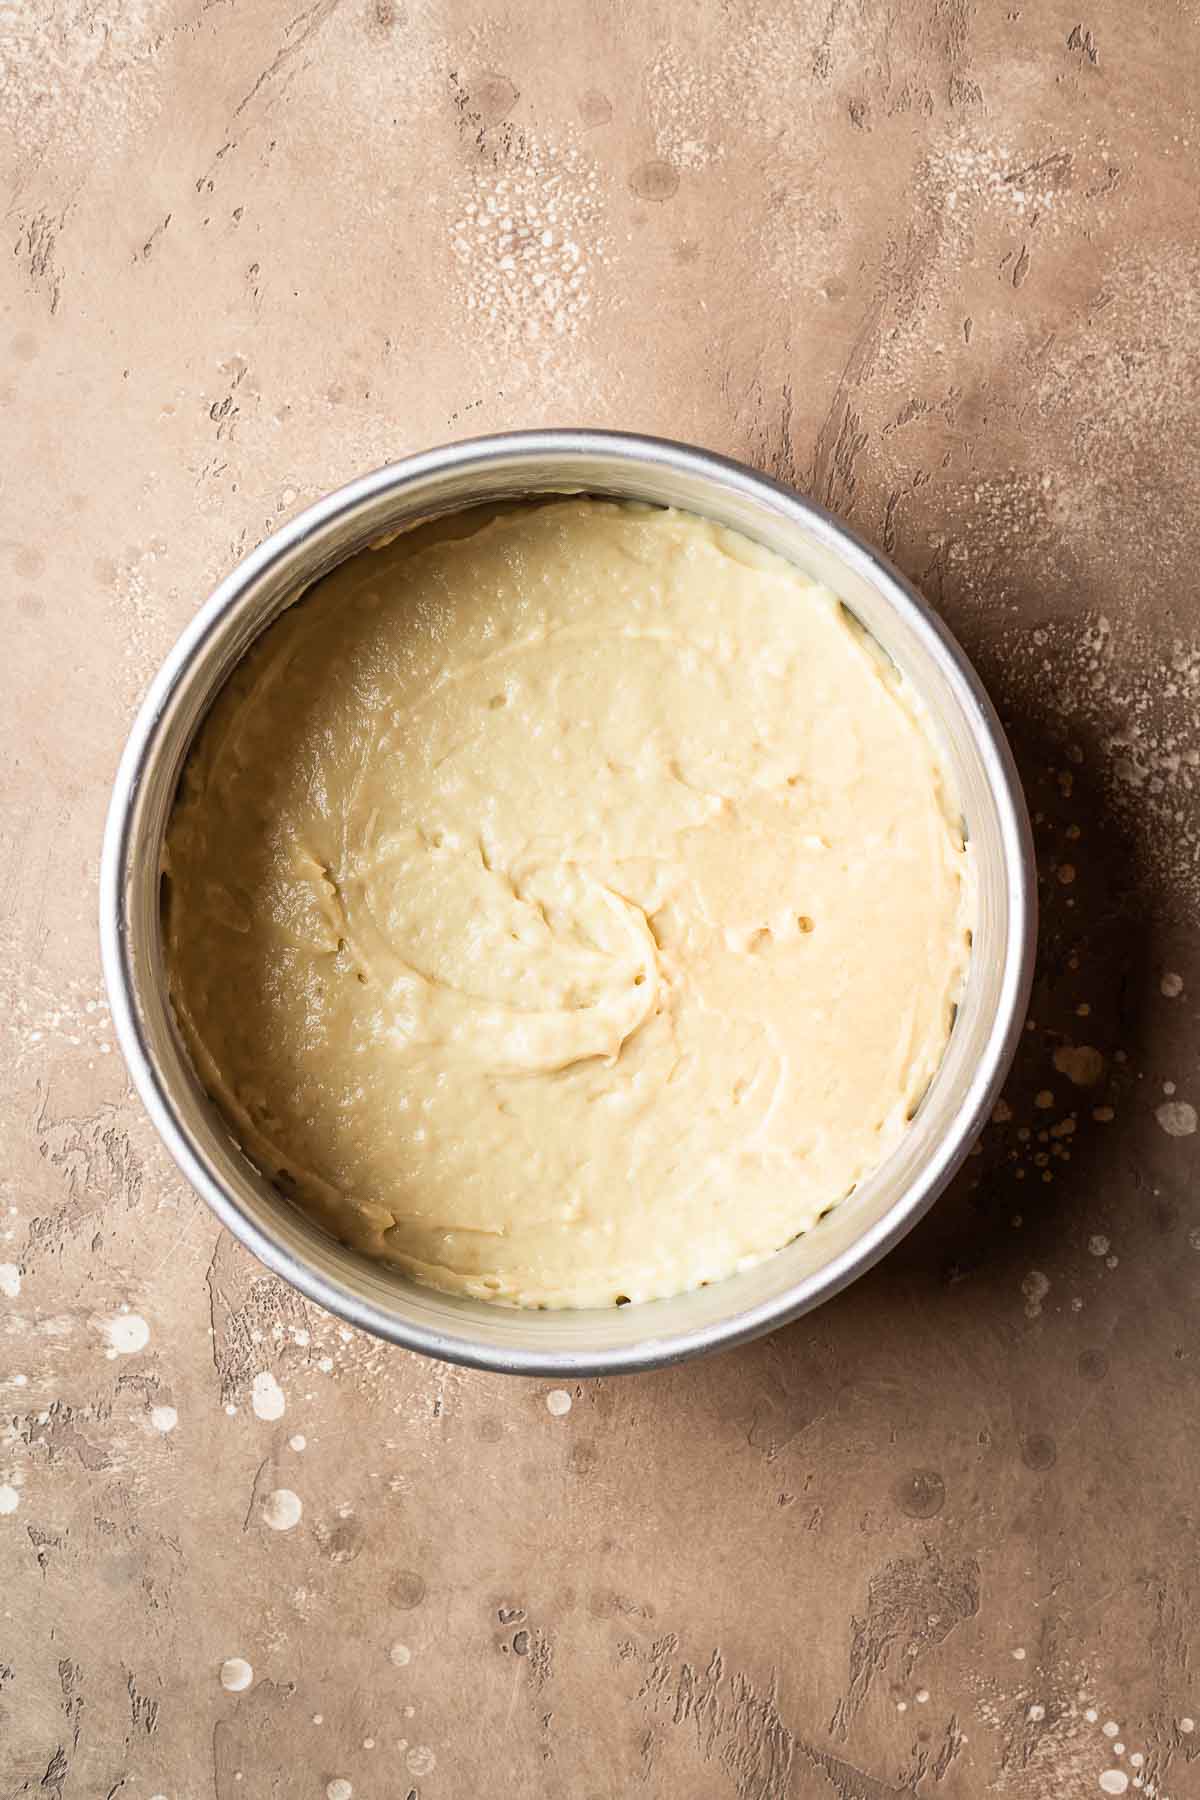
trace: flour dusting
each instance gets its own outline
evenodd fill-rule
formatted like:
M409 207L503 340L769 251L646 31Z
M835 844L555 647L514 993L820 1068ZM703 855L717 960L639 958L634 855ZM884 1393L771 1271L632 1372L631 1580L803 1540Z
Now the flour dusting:
M1106 615L1094 614L1082 622L1065 618L1002 636L1001 654L1014 686L1019 682L1022 706L1035 710L1058 738L1067 776L1087 776L1137 851L1137 872L1143 887L1165 915L1182 914L1193 923L1200 914L1200 642L1177 639L1164 657L1134 626L1115 626Z
M299 1523L303 1510L302 1502L295 1492L286 1488L279 1488L272 1491L262 1503L261 1512L264 1523L271 1529L282 1532L291 1530Z
M553 376L559 382L572 363L567 348L584 331L597 301L597 271L608 255L609 241L602 224L603 182L596 162L573 143L523 138L520 151L499 168L481 167L462 196L450 227L450 244L459 271L458 298L463 311L466 341L492 375L498 357L503 357L507 379Z
M1193 1135L1197 1129L1197 1110L1190 1102L1173 1100L1165 1102L1158 1107L1155 1114L1157 1121L1164 1132L1171 1137L1180 1138Z
M74 161L94 158L97 144L103 143L110 153L157 114L156 84L146 78L159 40L171 27L173 10L168 0L66 0L63 5L33 0L5 9L4 55L0 60L0 125L23 152L17 163L17 193L49 150Z
M126 1311L113 1317L94 1321L107 1343L106 1355L111 1358L139 1353L147 1346L150 1336L150 1329L146 1319L139 1314Z
M253 1378L251 1397L252 1408L256 1416L262 1421L274 1421L282 1417L286 1407L285 1395L273 1373L264 1370Z

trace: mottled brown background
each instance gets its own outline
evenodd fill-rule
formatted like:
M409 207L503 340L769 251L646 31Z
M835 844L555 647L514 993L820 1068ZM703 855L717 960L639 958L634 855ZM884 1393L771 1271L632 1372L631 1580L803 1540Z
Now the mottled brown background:
M3 12L4 230L0 335L4 790L0 969L4 1006L0 1252L0 1797L201 1800L665 1796L672 1800L958 1800L986 1796L1200 1795L1200 1688L1190 1650L1198 1597L1200 1198L1196 1193L1200 880L1197 399L1200 10L1182 0L1070 0L549 5L549 0L19 0ZM95 941L97 849L110 779L138 694L212 582L281 518L355 473L433 441L545 422L616 425L699 440L782 475L852 520L918 580L976 657L1013 731L1037 819L1045 929L1033 1017L1006 1100L963 1179L888 1263L819 1313L753 1347L671 1373L580 1384L565 1415L547 1408L547 1385L455 1372L356 1337L260 1272L170 1170L126 1084L100 986ZM299 1524L274 1531L266 1498L285 1487L302 1501ZM281 1418L257 1416L252 1384L270 1374L287 1400ZM234 1656L253 1665L251 1686L228 1692L219 1671Z

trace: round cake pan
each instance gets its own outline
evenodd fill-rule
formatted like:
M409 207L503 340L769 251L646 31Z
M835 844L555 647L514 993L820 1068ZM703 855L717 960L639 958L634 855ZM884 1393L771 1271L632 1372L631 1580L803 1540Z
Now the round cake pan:
M136 1087L171 1156L221 1221L267 1266L315 1302L360 1328L430 1356L504 1372L561 1378L646 1369L745 1341L816 1307L874 1264L926 1211L963 1161L991 1111L1023 1026L1035 946L1035 879L1030 827L1013 760L996 714L961 648L907 581L851 531L798 494L728 459L671 441L590 431L550 430L481 438L418 454L353 482L308 508L242 561L203 606L167 658L139 711L120 764L106 827L100 886L102 957L116 1031ZM815 1227L752 1269L676 1298L605 1310L522 1311L440 1294L340 1245L280 1194L245 1157L198 1081L176 1031L164 977L160 922L160 860L164 833L184 758L208 706L253 639L307 587L352 554L414 523L480 504L579 491L687 509L757 539L833 590L905 673L928 707L956 783L974 862L977 900L970 973L943 1062L908 1132L889 1160Z

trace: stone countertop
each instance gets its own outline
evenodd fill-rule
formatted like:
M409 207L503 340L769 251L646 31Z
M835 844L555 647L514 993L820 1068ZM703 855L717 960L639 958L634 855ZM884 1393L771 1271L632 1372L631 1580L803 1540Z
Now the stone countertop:
M475 1795L851 1800L1200 1795L1200 1687L1192 1661L1198 1497L1200 755L1197 98L1200 22L1195 6L866 0L644 6L414 0L29 0L5 46L1 393L9 445L0 491L4 610L3 1209L0 1255L0 1795L135 1800L464 1800ZM96 857L110 778L138 695L211 584L281 519L353 474L426 444L506 426L601 424L694 439L773 471L851 520L915 578L974 655L1012 731L1037 822L1044 932L1031 1022L1006 1096L961 1180L896 1253L834 1303L763 1342L691 1367L563 1389L442 1368L350 1332L268 1276L217 1227L169 1166L122 1074L96 963Z

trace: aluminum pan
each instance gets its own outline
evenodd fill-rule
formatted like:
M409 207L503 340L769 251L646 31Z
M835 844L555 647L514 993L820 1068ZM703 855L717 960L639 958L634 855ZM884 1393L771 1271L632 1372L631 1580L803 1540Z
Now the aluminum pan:
M1028 818L1013 760L994 710L961 648L905 579L849 529L795 492L722 456L666 440L593 431L549 430L481 438L421 453L359 479L306 509L253 552L222 582L168 655L137 716L118 770L106 828L100 882L102 958L116 1032L137 1090L176 1164L225 1225L264 1263L319 1305L381 1337L436 1357L503 1372L559 1377L648 1369L749 1339L817 1306L875 1263L925 1212L956 1171L987 1120L1023 1028L1036 938L1034 858ZM523 1312L435 1293L337 1244L281 1197L247 1161L198 1084L175 1030L163 982L158 897L160 847L180 768L206 707L251 641L305 586L371 541L423 518L505 498L576 490L678 506L700 513L763 542L836 591L912 680L940 731L961 798L976 861L978 907L970 975L946 1057L912 1127L891 1158L811 1232L748 1272L679 1297L616 1310Z

